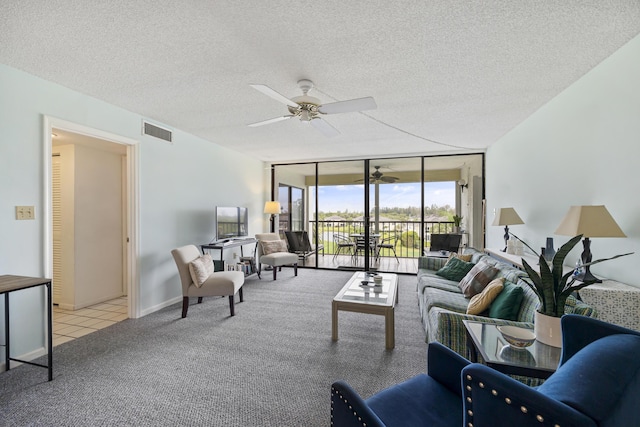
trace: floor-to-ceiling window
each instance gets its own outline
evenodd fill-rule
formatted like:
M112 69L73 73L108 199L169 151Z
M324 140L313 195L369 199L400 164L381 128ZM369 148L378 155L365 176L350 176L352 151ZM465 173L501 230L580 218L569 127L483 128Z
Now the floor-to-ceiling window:
M482 154L319 162L274 165L274 181L278 199L283 207L281 228L294 226L293 202L296 198L293 192L298 189L302 201L297 211L301 219L301 229L308 231L313 245L323 245L323 254L316 254L304 264L308 267L350 269L365 269L413 273L417 272L417 258L429 249L431 233L460 234L464 236L460 246L483 247L482 211L484 158Z

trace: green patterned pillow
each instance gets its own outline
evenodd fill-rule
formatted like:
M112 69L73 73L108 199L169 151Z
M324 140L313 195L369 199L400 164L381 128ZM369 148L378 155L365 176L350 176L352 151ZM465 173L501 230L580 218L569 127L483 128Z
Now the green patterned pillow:
M495 298L490 307L489 313L489 317L513 321L517 320L517 316L523 299L524 294L522 288L509 282L505 282L502 292Z
M470 262L466 262L454 257L455 258L451 258L447 264L436 272L435 274L444 278L450 280L458 282L464 278L469 271L473 268L474 264Z

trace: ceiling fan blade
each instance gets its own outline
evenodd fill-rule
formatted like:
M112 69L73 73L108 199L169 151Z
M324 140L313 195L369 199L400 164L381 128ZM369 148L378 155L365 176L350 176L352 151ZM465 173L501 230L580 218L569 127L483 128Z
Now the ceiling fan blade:
M318 107L318 111L323 114L330 114L350 112L369 110L378 108L372 96L361 98L336 102L322 105Z
M247 125L250 127L256 127L273 123L292 118L295 115L286 115L288 116L283 116L274 118L259 122L254 123Z
M282 103L290 106L294 108L300 108L299 104L296 103L287 98L269 87L265 85L259 84L250 84L251 87Z
M398 179L397 177L387 176L383 176L379 179L382 181L386 183L395 183Z
M335 137L341 133L327 122L318 117L314 117L310 122L311 125L317 129L327 137Z

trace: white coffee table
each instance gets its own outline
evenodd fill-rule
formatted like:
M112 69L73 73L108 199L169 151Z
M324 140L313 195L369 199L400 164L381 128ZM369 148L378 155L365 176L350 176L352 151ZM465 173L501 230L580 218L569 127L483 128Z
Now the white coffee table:
M387 349L393 349L395 346L395 326L394 309L398 299L398 279L396 274L384 273L378 273L382 278L382 287L374 287L370 286L366 287L360 286L361 282L365 280L365 272L356 272L334 298L332 302L332 341L338 341L338 310L360 313L382 315L385 317L385 344ZM373 280L367 275L367 278L373 286Z

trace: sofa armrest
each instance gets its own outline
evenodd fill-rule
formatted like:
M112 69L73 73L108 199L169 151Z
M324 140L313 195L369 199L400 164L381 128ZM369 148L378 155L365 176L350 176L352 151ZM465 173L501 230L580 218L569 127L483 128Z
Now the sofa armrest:
M432 337L430 332L430 337L443 344L462 356L467 357L467 350L466 329L462 320L478 321L491 324L502 325L510 325L533 329L533 323L504 320L484 317L455 312L444 309L433 307L430 311L429 315L434 314L437 318L437 329Z
M495 370L479 364L471 364L463 369L462 376L464 415L464 425L503 427L554 426L552 425L588 427L597 425L593 420L575 409L539 392L534 388L525 385Z
M331 425L343 427L361 427L365 426L378 427L386 427L380 419L369 407L363 399L344 381L337 381L332 384L331 391Z

